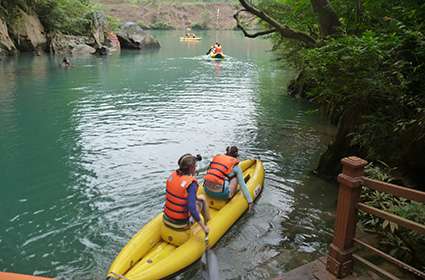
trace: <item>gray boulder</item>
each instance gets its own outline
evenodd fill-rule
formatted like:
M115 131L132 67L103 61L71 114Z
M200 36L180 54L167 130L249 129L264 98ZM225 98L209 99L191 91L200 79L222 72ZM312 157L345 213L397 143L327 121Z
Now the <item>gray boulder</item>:
M72 56L82 56L91 54L95 54L96 53L96 49L90 46L86 45L78 45L74 47L72 51Z
M22 51L34 51L38 52L45 49L47 45L47 40L44 28L41 23L39 19L36 15L32 15L28 14L21 9L18 9L15 17L10 25L9 33L13 40L17 48Z
M150 34L144 31L140 26L133 22L127 22L122 26L120 30L117 34L119 40L122 48L133 49L153 49L160 48L159 42Z
M50 53L58 55L67 55L80 56L87 55L95 53L95 49L88 45L89 41L90 41L88 37L82 36L64 35L60 33L53 33L49 35L49 47Z

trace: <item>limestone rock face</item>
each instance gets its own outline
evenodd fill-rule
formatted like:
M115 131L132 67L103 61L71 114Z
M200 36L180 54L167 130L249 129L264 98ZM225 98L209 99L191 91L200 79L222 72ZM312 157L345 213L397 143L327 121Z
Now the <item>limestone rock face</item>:
M37 51L44 50L47 45L47 40L44 28L41 23L39 19L36 15L31 15L26 13L21 9L19 9L16 16L10 26L9 34L10 34L17 48L21 51Z
M95 42L94 46L96 49L102 47L105 41L105 32L106 34L108 28L107 27L108 25L106 16L102 13L100 12L96 12L91 15L91 35L93 38Z
M0 18L0 55L8 55L12 54L16 52L16 48L12 40L9 35L7 26L5 22Z
M160 48L160 44L152 35L142 30L143 29L133 22L127 22L122 26L120 30L117 34L119 40L122 48L133 49L153 49Z

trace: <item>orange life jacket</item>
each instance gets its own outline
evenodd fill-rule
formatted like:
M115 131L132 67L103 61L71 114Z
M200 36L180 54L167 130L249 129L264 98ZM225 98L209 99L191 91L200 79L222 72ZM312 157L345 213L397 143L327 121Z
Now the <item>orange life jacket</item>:
M192 176L184 175L178 175L175 170L168 178L166 184L166 200L163 212L165 215L175 221L183 221L187 220L191 216L187 207L188 203L188 188L192 182L197 182L196 178Z
M214 52L217 53L222 53L222 48L217 46L216 48L215 46Z
M217 155L213 157L213 158L207 171L207 173L204 177L204 181L209 181L217 185L223 185L226 179L230 180L233 177L229 177L229 174L233 172L233 167L239 163L239 160L233 157L225 155Z

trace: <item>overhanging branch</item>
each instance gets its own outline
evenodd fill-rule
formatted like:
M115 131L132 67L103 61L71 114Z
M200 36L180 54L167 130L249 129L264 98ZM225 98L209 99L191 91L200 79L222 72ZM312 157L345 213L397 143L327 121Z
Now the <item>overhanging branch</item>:
M233 16L236 21L237 25L237 26L243 33L245 37L252 38L269 34L276 32L276 29L272 29L263 31L257 32L253 34L248 33L245 29L241 24L239 18L240 11L241 12L243 12L247 10L243 9L241 10L240 10L235 14Z
M292 29L285 25L280 24L279 22L264 12L260 10L254 6L250 4L245 0L239 0L239 1L244 9L244 11L248 12L256 16L269 24L269 25L276 30L273 32L278 32L282 37L290 39L299 41L303 43L307 46L312 47L316 46L316 41L314 38L303 32ZM237 14L240 12L238 10Z

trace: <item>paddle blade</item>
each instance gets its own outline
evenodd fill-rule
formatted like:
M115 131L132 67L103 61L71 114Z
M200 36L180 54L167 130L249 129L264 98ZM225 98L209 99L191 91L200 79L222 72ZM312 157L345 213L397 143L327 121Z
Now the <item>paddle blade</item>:
M206 251L202 256L201 261L202 273L202 279L207 280L209 280L208 263L207 259L207 255L208 251Z
M206 259L207 263L209 280L218 280L222 279L220 278L218 262L217 257L214 252L214 251L210 249L211 250L207 250L206 255L207 255Z

